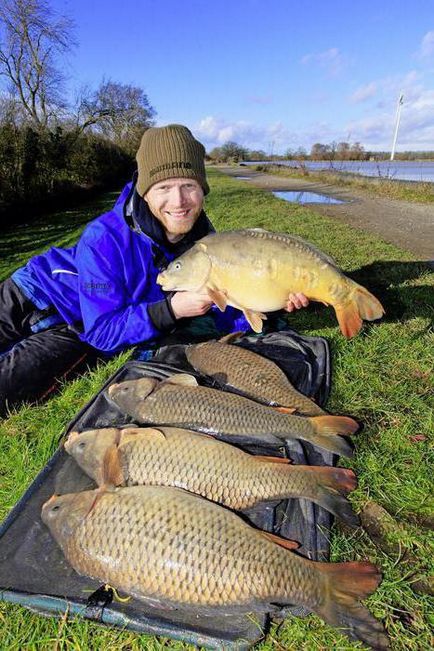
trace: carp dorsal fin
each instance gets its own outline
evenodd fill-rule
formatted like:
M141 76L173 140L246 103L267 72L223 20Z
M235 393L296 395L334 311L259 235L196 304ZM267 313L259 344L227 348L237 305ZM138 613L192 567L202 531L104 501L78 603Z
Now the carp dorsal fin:
M182 374L177 374L169 377L161 382L161 385L166 384L174 384L184 386L198 386L198 383L195 377L189 374L184 373Z
M238 338L244 335L244 331L238 331L236 332L227 334L218 340L219 343L228 344L230 344Z
M127 427L121 430L121 436L120 443L121 445L132 441L138 437L146 436L160 439L162 438L166 439L165 434L160 430L156 428L146 427Z
M265 314L246 309L244 309L243 312L246 319L252 328L254 332L258 333L262 332L263 326L262 321L268 318Z
M143 428L138 427L134 427L130 425L124 425L119 428L120 433L122 439L122 435L125 434L128 436L137 436Z
M149 438L151 438L155 440L166 440L167 438L165 434L161 429L151 427L147 427L145 428L141 428L140 430L140 434Z
M267 539L276 544L286 549L291 550L298 549L300 546L298 542L281 537L276 535L269 532L261 531L260 533Z
M263 456L265 455L254 455L253 459L262 462L276 463L281 464L291 464L292 462L291 460L285 457Z
M222 290L214 289L207 287L208 294L211 299L217 306L221 312L224 312L227 306L227 296Z
M118 486L123 484L125 480L120 461L120 454L118 445L114 444L107 449L104 455L102 470L102 486Z

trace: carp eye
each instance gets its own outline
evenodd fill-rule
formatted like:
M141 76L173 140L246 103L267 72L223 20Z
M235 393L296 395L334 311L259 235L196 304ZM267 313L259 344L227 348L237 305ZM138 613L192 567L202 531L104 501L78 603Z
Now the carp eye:
M77 447L80 449L84 449L86 445L86 442L84 441L82 441L78 443Z
M180 270L182 265L181 264L180 262L176 262L174 265L174 269L176 270Z
M51 512L58 511L60 509L60 505L57 505L53 506L51 510L53 511Z

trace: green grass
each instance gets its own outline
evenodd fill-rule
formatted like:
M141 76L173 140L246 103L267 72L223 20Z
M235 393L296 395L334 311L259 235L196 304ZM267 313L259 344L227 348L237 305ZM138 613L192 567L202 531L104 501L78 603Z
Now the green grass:
M253 168L265 173L291 178L296 178L330 184L362 191L371 195L393 199L426 203L434 203L434 184L429 182L413 182L390 179L384 176L369 177L347 172L341 172L336 169L310 170L306 167L296 168L291 168L280 165L259 165ZM339 160L334 164L339 167Z
M24 264L29 258L46 250L51 246L68 247L73 245L77 240L85 225L92 219L112 207L119 193L111 192L86 204L86 206L49 214L34 220L29 223L25 223L9 226L0 233L0 280L5 279L16 269Z
M366 233L319 215L310 209L278 200L268 193L209 170L212 192L207 199L207 212L219 230L253 226L288 232L304 237L334 257L346 273L366 286L378 296L385 306L387 315L381 322L367 325L359 336L347 342L340 333L332 310L316 304L288 317L291 326L303 333L324 336L330 341L333 365L332 393L328 407L332 412L350 414L363 423L363 430L355 436L356 456L348 466L355 468L360 484L351 499L357 511L370 499L377 500L404 525L396 540L418 558L418 566L410 568L400 556L388 556L377 548L362 530L348 531L335 528L332 540L332 561L368 559L376 563L383 571L383 582L367 602L372 613L385 622L394 651L431 649L432 599L414 593L410 586L417 573L433 572L432 534L412 523L432 511L432 450L429 439L432 432L432 354L434 342L431 326L432 315L433 275L425 264L419 262L411 255ZM63 387L62 391L42 406L22 408L0 423L0 519L5 516L56 449L59 437L66 424L128 357L125 353ZM123 650L192 649L190 645L159 638L103 628L86 621L68 622L53 618L43 618L20 607L0 603L0 648L17 650L74 649ZM30 256L51 245L72 243L87 220L112 203L114 197L105 195L99 204L93 204L88 210L50 216L36 224L14 230L14 246L10 246L6 237L0 239L6 253L1 270L4 276ZM257 647L260 651L280 650L363 649L363 644L353 643L313 615L305 619L289 618ZM421 434L427 438L419 441L413 437Z

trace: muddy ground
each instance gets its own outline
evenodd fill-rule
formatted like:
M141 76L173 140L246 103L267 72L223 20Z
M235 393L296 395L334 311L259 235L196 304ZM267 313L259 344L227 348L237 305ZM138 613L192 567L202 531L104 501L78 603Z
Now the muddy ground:
M307 204L309 208L321 214L340 220L353 226L376 234L384 240L412 253L422 261L427 261L434 265L434 205L411 202L370 196L363 191L300 179L286 178L255 171L246 166L231 167L227 166L219 166L219 170L233 177L240 176L250 177L248 182L260 188L272 191L308 191L322 194L346 201L342 204Z

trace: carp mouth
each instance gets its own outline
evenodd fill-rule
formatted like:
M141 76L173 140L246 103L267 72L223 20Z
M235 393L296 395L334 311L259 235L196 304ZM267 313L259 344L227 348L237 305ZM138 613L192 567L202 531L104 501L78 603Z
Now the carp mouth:
M108 388L108 395L112 398L117 389L117 387L120 385L116 383L112 385Z
M166 288L164 284L165 282L165 276L164 272L160 272L158 275L156 280L157 284L161 285L163 290L166 290Z
M77 431L73 431L68 434L68 435L64 443L65 450L69 453L72 448L73 444L81 434Z

